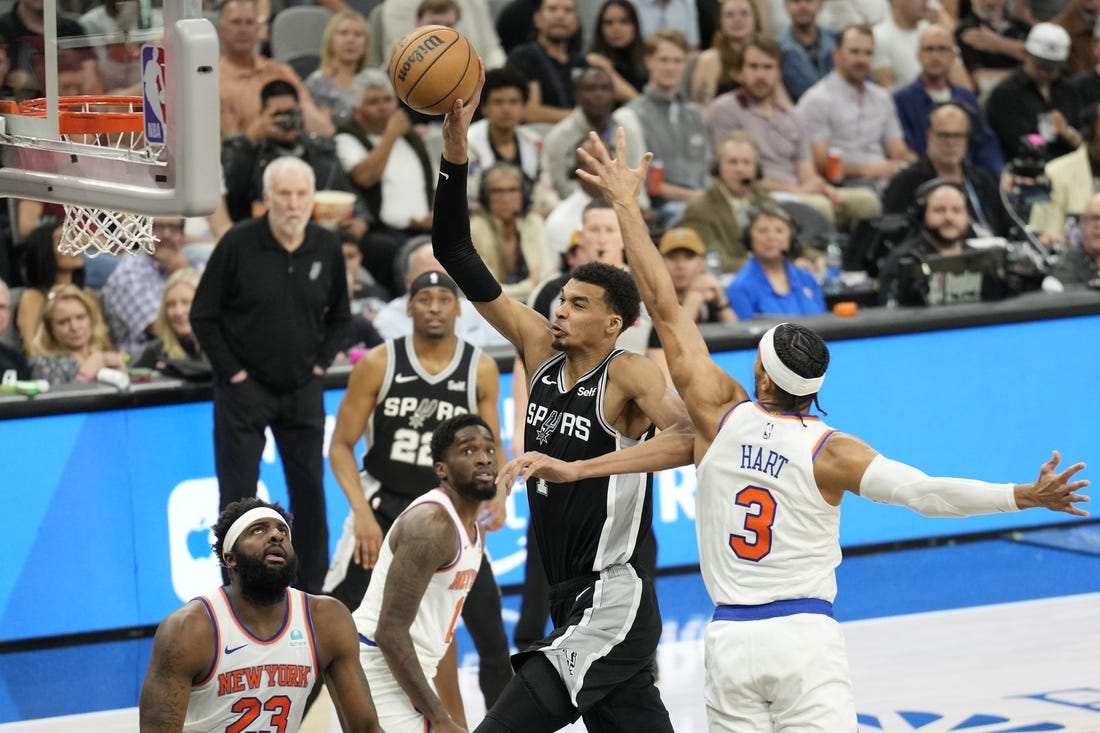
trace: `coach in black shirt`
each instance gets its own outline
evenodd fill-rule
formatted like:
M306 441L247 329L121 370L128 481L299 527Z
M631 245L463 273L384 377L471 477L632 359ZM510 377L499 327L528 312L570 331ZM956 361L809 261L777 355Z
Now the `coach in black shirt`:
M309 164L290 156L273 160L265 170L263 195L268 214L239 223L222 236L208 263L191 307L191 325L214 370L214 440L221 509L237 499L255 496L266 427L271 427L284 467L300 566L297 587L311 593L320 593L328 562L328 539L323 482L324 409L321 377L347 337L350 319L349 301L343 257L337 234L310 223L315 182Z

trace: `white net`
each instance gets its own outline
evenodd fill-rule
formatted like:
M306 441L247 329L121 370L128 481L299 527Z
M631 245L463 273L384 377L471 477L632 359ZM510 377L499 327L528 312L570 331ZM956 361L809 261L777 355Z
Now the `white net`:
M71 153L150 162L156 162L164 152L164 146L146 142L141 97L115 97L63 97L59 99L61 145L68 146ZM153 235L153 218L137 213L64 203L65 215L58 250L65 254L87 256L153 253L158 239ZM23 113L44 113L45 100L39 99L23 103Z

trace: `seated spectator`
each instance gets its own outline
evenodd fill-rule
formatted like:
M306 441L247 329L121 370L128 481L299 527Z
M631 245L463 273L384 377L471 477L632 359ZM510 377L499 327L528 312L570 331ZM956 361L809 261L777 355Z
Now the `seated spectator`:
M859 187L835 188L816 172L805 124L795 110L780 97L779 69L781 54L779 44L770 38L754 35L747 40L741 59L743 86L716 99L711 109L710 124L712 139L721 140L732 130L744 130L756 144L762 168L758 186L778 200L793 200L811 207L829 222L850 231L860 219L877 216L880 208L878 198L872 190Z
M822 27L827 28L838 34L848 26L857 25L866 25L871 28L886 17L889 12L889 4L880 0L825 0L824 7L819 17L819 22Z
M31 375L31 370L22 350L0 341L0 379L9 371L15 371L16 379L23 380L29 379ZM0 334L5 333L11 324L12 302L10 289L4 280L0 278Z
M317 190L353 191L351 185L341 166L333 140L303 131L301 108L295 87L283 80L274 80L261 89L261 113L249 126L245 133L226 138L222 146L222 162L225 187L225 201L230 218L235 222L262 213L263 175L267 165L276 158L289 155L302 159L314 170ZM365 210L361 206L350 226L360 234L366 229Z
M62 233L60 221L41 225L29 234L22 246L21 271L25 288L20 298L16 315L16 325L25 351L29 353L49 293L56 285L73 284L82 289L85 283L84 258L79 255L64 254L57 249Z
M541 4L541 0L507 0L497 12L495 27L503 49L508 55L516 47L528 42L534 37L535 33L533 18ZM576 39L580 40L580 33L576 33Z
M480 108L483 118L472 123L468 130L469 164L468 194L472 199L471 208L476 208L481 171L498 162L508 162L523 171L527 185L533 188L539 178L539 148L542 142L534 134L520 126L529 91L526 78L521 72L508 66L487 71L482 91Z
M919 76L918 51L920 34L933 23L929 17L943 17L943 10L933 10L928 0L889 0L890 13L873 27L875 49L872 68L872 79L884 88L892 90L909 84ZM968 88L971 82L964 67L952 54L951 63L948 70L954 83ZM938 23L950 37L952 24Z
M415 27L433 24L453 27L468 39L484 62L487 69L498 68L505 63L505 54L494 26L493 17L487 0L422 0L418 3L413 0L383 0L381 23L384 32L383 45L384 49L392 49L403 36ZM453 22L447 22L439 16L454 16Z
M709 48L700 53L692 74L690 89L691 98L706 110L717 96L740 86L738 63L744 41L752 34L762 32L762 21L755 4L750 0L723 0L718 9L718 26Z
M11 5L9 10L0 14L0 43L4 46L6 59L10 66L4 85L11 88L16 99L20 100L46 96L45 63L45 28L43 3L39 0L22 0ZM58 54L59 85L61 70L69 70L75 78L75 88L68 90L70 94L87 95L103 94L105 89L96 64L96 57L93 51L87 48L57 50L52 48L48 52ZM80 23L59 13L56 19L56 34L59 39L84 37L87 33Z
M1093 66L1073 76L1070 80L1077 92L1081 106L1085 107L1096 102L1100 102L1100 20L1094 27L1092 46L1093 55L1096 60Z
M329 116L318 108L292 68L256 53L259 37L256 0L227 0L221 4L218 29L221 45L219 80L221 132L224 138L251 130L262 113L261 90L272 81L280 80L292 86L300 105L305 130L318 135L331 136L336 130Z
M827 158L835 151L842 159L840 180L830 182L848 185L871 185L881 188L900 170L916 158L906 145L893 101L888 92L869 79L874 43L873 34L867 26L853 26L843 30L838 37L834 57L835 70L805 92L796 107L806 123L815 165L819 174L827 177Z
M993 87L1021 64L1026 55L1024 42L1031 27L1020 19L1009 14L1006 9L1007 0L972 0L970 14L961 19L956 29L955 36L963 64L970 74L976 89L983 99Z
M925 303L925 294L921 292L910 292L898 276L904 262L915 259L920 260L927 256L959 254L972 248L966 242L970 234L966 193L959 184L941 179L933 179L920 186L915 192L915 232L911 237L892 250L879 264L879 292L884 304L920 305ZM982 290L1002 288L1001 283L983 282Z
M443 268L435 257L429 236L425 235L408 241L398 254L395 267L399 276L403 294L392 299L376 314L372 322L378 334L384 339L394 339L412 334L412 318L408 311L409 307L408 287L421 275L431 271L445 272ZM480 314L466 298L459 297L460 312L455 325L456 335L468 342L480 347L506 345L506 341Z
M1071 243L1061 252L1055 265L1050 274L1065 286L1070 287L1084 286L1097 287L1100 282L1100 194L1092 194L1080 219L1082 241Z
M471 240L487 267L509 297L525 301L533 287L554 271L553 259L545 245L542 217L531 212L528 191L521 171L508 163L497 163L484 171L479 188L481 200L480 210L470 218Z
M949 81L948 72L955 54L951 33L940 26L930 25L920 33L918 59L921 69L920 76L910 84L895 91L893 95L907 145L917 156L924 155L929 115L935 103L954 101L969 112L970 127L975 133L973 150L968 150L968 160L984 169L995 177L999 176L1004 165L1004 158L995 135L982 116L976 94Z
M967 162L967 150L970 138L970 112L955 102L945 102L936 106L929 116L925 155L913 165L900 172L890 183L883 196L883 210L887 214L908 212L913 204L915 191L925 182L934 179L941 179L959 184L965 192L970 221L977 235L1010 237L1012 224L1000 194L998 179L985 170Z
M686 98L681 92L689 48L682 33L668 28L651 35L645 43L645 63L649 79L642 95L631 101L626 107L636 115L648 147L663 167L660 186L650 190L654 207L660 212L659 219L662 224L678 220L690 197L707 185L707 172L712 156L709 134L699 106Z
M1096 0L1070 0L1061 11L1050 21L1066 30L1070 40L1069 54L1066 60L1065 73L1071 75L1083 72L1098 62L1091 49L1094 26L1100 11L1100 2Z
M757 183L758 150L751 137L743 131L734 131L726 135L716 146L717 161L712 169L713 183L689 201L680 225L695 230L700 236L708 250L718 253L723 273L732 273L740 269L748 257L742 233L748 225L750 208L760 208L769 203L776 207L775 203Z
M103 4L89 10L81 16L79 22L91 40L96 56L97 70L107 93L118 93L137 88L142 83L140 59L141 44L127 40L129 33L140 28L137 4L122 0L104 0ZM154 7L151 11L151 28L163 29L162 12Z
M751 211L744 245L752 255L727 288L728 299L739 320L749 320L758 315L813 315L825 312L824 297L814 275L794 265L792 261L800 256L791 221L784 211L775 205Z
M834 68L833 53L836 43L836 32L818 25L818 18L823 6L823 0L785 0L785 6L791 21L790 28L777 39L783 52L782 63L782 79L784 88L792 101L797 102L804 92L827 75Z
M95 295L71 283L51 288L34 334L29 352L33 378L47 380L51 385L93 381L102 368L125 369L123 356L114 350L109 338L106 324Z
M431 231L434 194L434 169L423 140L411 126L408 116L397 107L397 100L389 78L380 70L368 68L357 74L352 87L354 105L351 117L335 138L340 165L360 191L371 217L372 226L363 243L364 265L381 285L392 292L399 292L401 287L392 280L393 257L407 238Z
M1051 189L1049 200L1037 203L1032 207L1030 215L1030 227L1049 241L1059 241L1063 239L1067 217L1081 215L1092 196L1100 190L1098 183L1100 164L1100 103L1095 103L1084 109L1081 122L1081 132L1084 143L1074 151L1046 163L1045 170Z
M163 291L167 280L172 273L191 265L182 252L184 223L182 219L154 219L153 231L158 240L153 255L140 253L124 257L108 278L101 292L102 305L112 341L120 351L135 359L142 355L146 346L154 337L154 326L162 301Z
M1071 152L1081 143L1081 138L1075 127L1079 120L1081 105L1075 88L1062 73L1069 52L1070 40L1065 30L1060 26L1049 23L1040 23L1031 28L1026 41L1027 55L1021 67L1001 81L991 92L986 103L986 117L997 136L1006 159L1012 159L1021 152L1021 140L1031 134L1039 134L1046 142L1043 151L1047 161Z
M384 339L379 335L372 322L378 311L382 309L390 298L389 293L375 282L374 278L362 265L362 254L358 242L345 239L341 244L348 286L350 318L347 342L341 350L346 353L353 349L368 349L383 343Z
M695 230L685 227L678 227L666 231L659 241L658 248L669 272L680 304L686 312L695 314L696 323L708 323L731 322L737 320L724 289L716 276L706 271L706 247ZM654 330L650 342L650 348L660 348L660 343Z
M616 110L610 74L598 67L587 67L580 76L576 88L576 107L564 118L555 124L546 135L541 160L541 177L550 183L558 197L565 198L577 188L574 163L577 140L586 136L589 131L595 131L607 146L613 146L617 128L621 126L625 129L628 158L638 160L647 148L636 116L623 110Z
M644 61L645 47L641 34L638 15L634 5L630 0L605 0L597 15L597 24L585 60L588 65L603 68L612 78L615 101L622 103L628 102L638 96L647 82L647 69Z
M529 92L525 113L525 123L555 123L567 117L574 108L574 74L584 67L583 57L571 48L571 42L580 27L574 0L540 0L533 17L536 33L535 40L515 46L508 55L507 64L528 76Z
M304 86L319 109L327 113L334 126L338 129L350 117L352 106L350 90L354 76L368 65L370 49L370 28L363 16L356 12L348 10L334 14L324 29L320 51L320 66L305 79Z
M170 370L190 377L203 374L212 376L207 358L196 339L190 324L190 309L200 278L199 272L193 268L185 267L173 272L164 283L163 292L152 327L153 338L133 365L165 372Z

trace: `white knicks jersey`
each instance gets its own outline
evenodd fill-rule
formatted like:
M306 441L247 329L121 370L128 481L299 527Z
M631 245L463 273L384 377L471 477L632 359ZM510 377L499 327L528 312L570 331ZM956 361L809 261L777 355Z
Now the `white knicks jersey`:
M315 641L308 609L308 595L293 588L287 590L287 614L281 629L269 639L260 639L251 634L238 620L223 587L216 592L199 598L210 614L214 624L215 656L210 670L203 679L193 684L183 729L185 733L208 733L212 731L298 731L305 711L306 701L319 672Z
M839 508L826 503L814 480L813 462L818 452L834 431L816 417L771 413L758 403L745 401L728 411L717 435L697 468L696 519L701 571L708 592L715 605L759 605L786 599L815 598L832 602L836 593L835 569L842 559L839 543Z
M414 500L398 518L384 540L363 601L353 615L359 635L372 647L387 577L394 556L388 539L409 511L424 504L438 504L446 510L454 526L459 548L452 562L435 572L421 601L410 631L419 662L429 680L434 678L436 666L448 648L465 599L482 563L483 545L480 526L476 525L473 538L468 535L450 499L444 491L437 488Z

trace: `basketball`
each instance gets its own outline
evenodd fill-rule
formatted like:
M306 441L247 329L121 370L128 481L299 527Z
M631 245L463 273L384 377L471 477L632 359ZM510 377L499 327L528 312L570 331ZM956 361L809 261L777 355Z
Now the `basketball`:
M395 46L389 65L389 75L398 97L414 110L427 114L441 115L451 110L456 99L468 100L476 86L479 72L478 58L472 46L464 36L452 28L438 25L418 27L402 38Z

